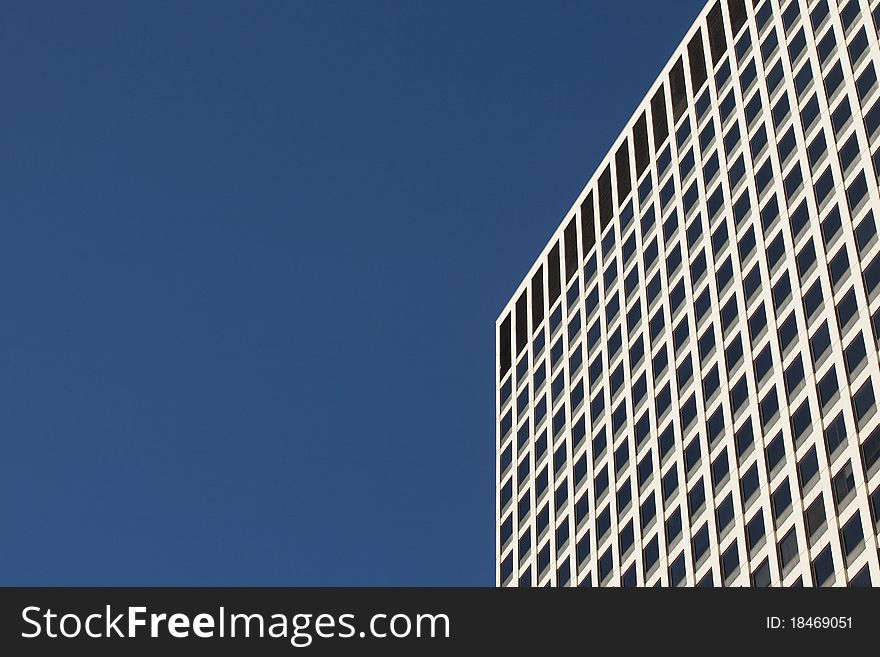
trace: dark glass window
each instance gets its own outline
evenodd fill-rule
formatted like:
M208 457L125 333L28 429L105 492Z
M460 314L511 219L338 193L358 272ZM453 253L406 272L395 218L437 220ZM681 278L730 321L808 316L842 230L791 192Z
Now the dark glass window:
M750 500L754 494L758 491L759 485L759 477L757 465L758 464L754 463L752 465L741 478L740 483L741 484L742 498L744 503Z
M829 545L813 560L812 565L813 578L815 586L821 586L825 584L833 578L834 570L834 566L831 546Z
M817 453L815 447L811 447L807 453L798 463L798 474L801 491L804 492L815 476L818 474L819 468Z

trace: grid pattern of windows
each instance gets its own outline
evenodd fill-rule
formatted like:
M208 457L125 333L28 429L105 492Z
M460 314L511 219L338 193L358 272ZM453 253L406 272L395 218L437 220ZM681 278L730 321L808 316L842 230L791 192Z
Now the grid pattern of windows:
M859 586L880 584L877 531L880 526L880 366L880 242L877 238L880 153L880 0L711 0L501 315L496 326L497 489L496 582L503 586Z

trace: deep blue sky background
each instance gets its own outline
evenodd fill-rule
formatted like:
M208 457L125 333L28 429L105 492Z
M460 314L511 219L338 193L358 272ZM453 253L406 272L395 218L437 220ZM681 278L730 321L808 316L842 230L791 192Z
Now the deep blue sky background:
M9 2L1 0L0 16L0 584L493 585L494 319L699 11L702 0L597 2Z

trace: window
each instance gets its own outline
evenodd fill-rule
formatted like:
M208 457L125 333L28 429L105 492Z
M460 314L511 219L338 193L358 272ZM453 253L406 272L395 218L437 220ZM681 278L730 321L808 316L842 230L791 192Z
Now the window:
M617 491L617 509L618 513L623 513L629 506L632 501L632 487L628 478Z
M752 572L751 581L753 587L767 587L771 586L771 576L768 559L766 557L753 573Z
M742 499L744 504L748 503L758 491L759 487L759 477L757 464L753 463L752 465L741 478L740 483L742 494Z
M767 146L768 140L765 125L761 125L755 132L755 133L750 140L750 149L753 162L756 162L766 146Z
M845 348L844 357L848 378L852 381L867 357L866 349L862 333L858 333L849 346Z
M833 54L837 51L837 44L834 31L833 29L829 29L821 40L817 43L817 49L820 61L823 66L828 63L828 61Z
M841 537L846 557L851 557L864 546L864 535L860 516L857 512L851 519L844 524L841 530Z
M880 429L875 429L868 438L861 446L861 455L865 472L870 474L880 459Z
M733 125L724 136L724 140L723 141L725 154L730 157L741 141L741 136L738 122L733 124Z
M722 436L724 429L724 420L723 407L720 405L708 420L707 423L707 436L711 445L712 445ZM717 377L717 368L714 375Z
M748 388L746 378L743 374L732 388L730 394L730 404L732 412L736 414L746 401L748 396Z
M734 294L721 310L721 315L722 329L724 333L727 333L736 320L738 316L737 298Z
M875 103L873 107L865 114L864 124L869 138L873 138L880 127L880 103Z
M665 345L662 345L652 360L652 368L654 375L655 383L657 383L667 368L668 364L668 354Z
M811 238L800 251L797 255L796 262L799 279L803 283L808 274L812 271L812 268L816 265L817 259L815 247Z
M785 371L784 376L786 390L789 400L794 397L804 382L805 378L803 363L800 355L797 355L790 365Z
M685 469L688 473L699 463L701 454L699 439L695 438L688 446L685 450Z
M853 408L856 418L860 425L865 420L871 415L875 407L875 397L870 377L853 396Z
M731 190L735 189L739 182L741 181L745 174L745 168L744 159L741 154L730 168L729 173L729 182Z
M754 364L755 370L756 380L760 385L770 372L773 365L772 352L768 343L755 358Z
M857 33L853 39L849 42L848 51L850 60L854 67L868 49L868 39L864 27L857 32Z
M832 366L830 370L824 375L817 385L817 390L821 406L824 408L837 398L838 390L838 382L835 368Z
M698 349L701 363L705 362L705 361L714 349L715 343L715 335L713 327L710 325L699 339Z
M793 564L798 554L798 545L797 541L796 528L792 527L778 543L779 560L784 570Z
M756 11L756 20L759 32L761 32L766 27L772 16L772 5L768 0ZM775 29L773 33L775 36Z
M812 571L815 586L823 586L833 579L834 571L834 566L831 546L829 545L812 561Z
M774 492L772 496L772 503L775 521L778 527L780 521L791 506L791 493L788 479L785 479Z
M730 579L739 570L739 556L737 543L735 542L726 550L722 556L722 575L725 581Z
M846 248L841 248L837 254L832 257L829 263L829 274L831 279L832 285L835 289L844 281L844 278L849 271L849 262Z
M850 579L848 586L851 587L871 587L872 584L868 565L865 565L859 572Z
M727 451L723 450L712 464L712 479L714 488L718 488L727 478L729 474L729 465Z
M835 418L830 421L824 432L824 438L828 455L830 461L840 447L845 443L847 436L845 420L842 412L839 412Z
M641 489L650 478L653 471L653 465L652 454L649 452L640 462L638 466L638 480L639 486Z
M677 242L671 249L670 253L667 257L666 263L667 265L667 273L670 277L677 271L681 264L682 260L681 248Z
M787 300L791 297L792 288L788 271L785 271L779 280L774 286L772 290L772 293L774 309L778 314Z
M775 387L771 387L769 391L761 401L760 406L760 410L761 424L763 429L767 429L773 422L778 415L779 405Z
M788 48L790 59L792 63L796 62L803 53L806 48L805 30L802 27L792 39Z
M855 490L855 482L853 469L850 461L847 461L837 474L832 478L832 486L835 505L838 515L842 512L851 492Z
M747 125L751 126L758 117L762 109L762 101L759 90L752 95L752 98L747 103L745 109L746 119Z
M858 225L855 230L856 243L857 243L860 253L864 254L874 241L877 235L877 231L873 216L870 212Z
M748 320L749 336L754 345L767 328L768 323L767 321L766 312L763 303L752 313Z
M825 133L820 130L807 149L808 158L811 168L815 169L816 165L819 164L827 152L827 146L824 134Z
M707 286L697 298L695 302L694 301L695 314L698 325L703 318L708 312L711 306L711 301L709 289Z
M676 376L679 390L683 390L693 377L693 363L690 354L687 354L684 360L677 370Z
M767 467L769 473L773 473L782 462L785 455L785 447L782 434L780 431L768 445L765 451Z
M688 505L690 517L692 521L705 505L705 490L702 479L699 479L697 483L688 493Z
M877 84L877 75L872 63L869 63L856 82L857 93L860 101L864 101Z
M846 173L855 162L859 156L859 145L855 132L840 149L839 156L842 170Z
M870 502L871 512L874 522L875 529L880 528L880 488L876 488L871 494Z
M700 251L691 264L691 279L692 285L694 285L701 280L707 269L707 265L704 251Z
M645 571L647 573L655 566L659 558L659 545L657 536L654 536L643 550L643 559Z
M734 507L732 495L733 494L729 493L728 494L718 507L717 514L718 532L724 532L730 525L733 521L734 517Z
M784 187L787 201L790 203L802 186L803 178L800 166L796 162L791 171L786 177L784 181Z
M765 529L763 512L759 511L748 523L746 529L747 538L750 552L757 548L765 537Z
M743 349L740 336L737 334L725 351L725 359L728 372L733 372L737 366L741 361L743 357Z
M807 317L807 321L812 320L815 315L822 309L822 303L824 299L822 292L822 281L817 278L804 295L804 313Z
M778 150L780 162L784 165L794 150L796 145L796 141L794 133L794 129L791 126L786 133L778 140Z
M618 474L625 468L629 461L629 449L628 442L624 441L620 447L615 452L614 459L615 469L615 473Z
M747 420L740 429L735 432L734 437L734 441L736 445L737 455L740 459L747 453L754 443L754 435L751 421Z
M791 312L787 318L782 323L779 327L778 331L780 339L780 346L783 353L786 353L791 346L792 346L798 335L798 330L794 312Z
M814 445L798 463L798 469L799 483L802 493L805 493L813 481L819 470L818 458L816 450Z
M867 293L873 298L874 295L880 285L880 256L876 256L864 269L863 276Z
M760 168L755 175L756 185L758 193L760 196L770 183L772 181L773 173L772 161L768 158L764 164Z
M862 201L866 198L868 190L867 182L863 170L856 177L847 189L847 199L851 215L855 215Z
M596 500L599 500L605 493L608 489L609 485L609 478L608 467L604 466L597 475L594 482L594 495Z
M854 319L857 312L858 306L855 293L854 288L851 288L841 299L836 306L836 310L838 325L843 334Z
M662 482L662 486L664 502L668 501L677 490L678 488L678 473L676 467L672 467L663 477Z
M761 286L761 278L759 266L755 265L745 277L743 286L747 303L750 303Z
M766 75L767 88L770 96L772 97L782 82L785 74L782 66L782 62L780 58Z
M795 87L796 93L799 98L808 90L813 80L813 71L809 60L807 60L795 76Z
M747 262L749 257L755 250L755 230L750 225L739 242L739 256L740 262Z
M723 293L732 280L733 274L732 261L729 255L719 268L716 275L716 279L719 295Z
M669 424L662 432L659 438L659 446L661 459L665 457L671 450L674 445L675 439L673 425Z
M852 111L848 100L845 96L837 107L836 107L832 113L832 125L836 135L840 135L843 130L849 123L852 117Z
M682 529L682 523L680 509L678 507L666 521L665 525L667 541L668 546L673 545L676 539L680 536Z
M652 493L641 506L640 511L640 520L642 531L652 522L656 515L656 505L654 497Z
M813 363L818 364L823 356L826 354L831 344L831 339L827 321L823 322L819 329L813 335L810 339L810 346Z
M784 240L783 233L780 231L767 247L767 257L771 272L776 270L780 265L785 254L786 249Z
M671 565L669 569L669 581L671 586L678 586L684 583L686 574L684 558L684 554L682 552Z
M709 537L708 524L704 524L696 533L692 541L693 557L695 561L699 562L702 557L705 556L709 549Z
M805 525L809 541L812 544L822 530L824 529L826 521L826 515L823 495L820 494L806 510L804 514Z
M609 546L600 558L599 561L599 578L600 582L604 582L611 575L613 568L613 559L612 548Z
M824 82L826 90L826 94L829 99L832 98L839 89L844 80L844 76L840 62L838 61L825 76Z
M801 111L801 119L804 132L807 133L813 125L819 115L819 105L816 93L807 101Z
M813 31L818 30L828 17L828 0L820 0L813 9L812 13L810 15L810 22L813 27Z

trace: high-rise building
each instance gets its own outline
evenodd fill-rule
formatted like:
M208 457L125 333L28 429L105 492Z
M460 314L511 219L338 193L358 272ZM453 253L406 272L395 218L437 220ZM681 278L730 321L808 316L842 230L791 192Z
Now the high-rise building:
M703 10L497 320L497 564L496 582L503 586L879 586L880 438L878 343L880 336L880 191L877 174L880 167L880 2L872 0L714 0Z

